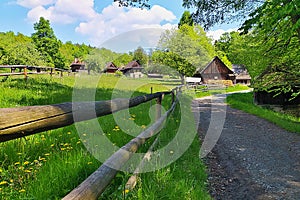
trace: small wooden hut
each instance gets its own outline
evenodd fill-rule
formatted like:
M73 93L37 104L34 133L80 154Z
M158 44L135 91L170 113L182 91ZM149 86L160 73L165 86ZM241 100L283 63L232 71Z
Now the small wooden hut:
M74 58L76 59L71 63L70 68L72 72L79 72L81 70L85 70L85 63L81 62L78 58Z
M233 82L235 81L235 77L234 72L227 67L217 56L215 57L214 57L212 61L201 71L196 72L195 77L200 77L202 78L202 82L206 84L210 82L210 81L225 80L232 80Z
M235 83L238 84L250 85L251 83L251 78L246 68L242 65L237 65L233 64L232 67L232 71L236 74L236 78Z
M128 63L125 67L120 70L124 75L132 78L141 78L143 76L142 71L144 69L141 65L138 60L134 60L136 61L132 61Z
M114 73L119 70L118 69L118 68L113 62L109 62L106 66L103 72L106 73Z

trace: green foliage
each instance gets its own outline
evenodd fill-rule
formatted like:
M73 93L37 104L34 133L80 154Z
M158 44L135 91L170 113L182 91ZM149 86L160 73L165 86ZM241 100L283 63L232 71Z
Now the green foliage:
M133 56L126 53L123 54L119 56L115 59L113 61L114 64L119 67L124 66L126 65L134 59Z
M212 58L215 55L214 48L211 43L211 41L206 35L203 29L199 26L188 26L187 24L183 24L178 31L175 29L171 30L167 30L162 36L160 40L158 45L160 49L167 50L175 53L186 59L189 63L193 64L197 69L203 69L206 65Z
M193 26L194 24L193 18L192 17L189 11L185 11L182 16L178 24L178 28L179 28L183 25L185 24L189 26Z
M152 59L154 63L159 63L174 69L180 73L183 80L184 76L192 76L194 73L196 69L194 65L189 62L189 61L177 54L173 52L169 52L155 51L152 55Z
M299 1L295 2L286 0L273 0L265 2L249 15L249 19L245 22L241 28L243 36L236 32L229 33L223 36L216 44L216 48L220 51L225 52L227 56L232 63L246 66L252 78L253 87L257 90L273 91L278 94L292 92L294 97L300 95L300 84L299 82L300 76L299 72L300 68L300 60L299 56L300 50L299 46L300 42L300 17L297 11L300 5Z
M253 79L261 74L265 70L268 65L267 62L269 61L265 57L263 48L263 44L257 40L258 36L251 34L245 35L241 35L237 32L232 32L230 33L224 33L219 40L215 43L216 51L220 52L226 56L231 63L238 65L245 66Z
M73 44L73 43L69 41L64 44L62 44L59 50L64 58L65 58L65 66L69 66L74 60L76 58L77 58L82 61L85 60L86 57L93 48L88 46L84 44Z
M133 56L133 60L138 60L141 65L144 65L148 63L148 57L143 48L141 47L139 47L134 51Z
M233 21L239 19L244 18L258 6L261 4L261 0L245 0L241 1L229 0L221 0L217 1L205 0L183 0L183 6L186 8L195 8L193 15L192 15L196 23L202 24L206 30L216 24Z
M11 65L47 65L47 64L42 55L37 51L35 47L32 43L30 38L21 34L16 35L12 32L9 32L5 33L0 33L0 64Z
M34 26L35 33L33 33L31 37L38 50L44 57L47 62L58 68L65 68L64 58L61 54L59 50L61 43L56 37L53 30L50 26L50 22L42 17L41 17L39 21L40 22L35 23Z
M93 49L92 49L86 57L86 59L85 59L88 69L96 72L99 73L103 71L107 63L111 62L119 57L119 54L115 53L110 50L103 48L99 49L95 48Z
M223 63L230 69L232 69L232 64L229 60L226 55L223 51L217 51L216 53L218 57L219 58L220 58Z

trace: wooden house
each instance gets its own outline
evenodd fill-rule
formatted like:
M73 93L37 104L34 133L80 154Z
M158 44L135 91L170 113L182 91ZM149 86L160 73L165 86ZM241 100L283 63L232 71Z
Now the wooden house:
M226 80L230 80L234 82L235 81L235 77L234 72L227 67L217 56L213 58L213 59L203 70L199 72L199 71L193 76L196 77L201 77L202 81L202 83L206 84L213 81Z
M251 78L249 74L244 72L243 73L239 73L241 74L236 75L236 79L235 83L238 84L248 85L248 87L251 83Z
M114 73L119 70L118 69L118 68L113 62L109 62L106 66L103 72L106 73Z
M71 63L70 68L72 72L77 72L85 70L85 63L81 62L79 59L75 58L75 60Z
M141 65L138 60L134 60L136 61L132 61L127 64L124 68L120 69L121 73L122 71L124 75L132 78L141 78L143 76L142 72L144 68Z
M251 78L247 70L244 66L238 65L233 65L232 70L236 75L236 78L235 83L237 84L250 85L251 83Z

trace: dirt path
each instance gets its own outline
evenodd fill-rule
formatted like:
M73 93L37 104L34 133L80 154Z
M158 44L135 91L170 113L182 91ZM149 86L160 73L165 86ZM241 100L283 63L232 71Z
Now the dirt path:
M229 107L224 104L220 108L214 104L221 104L209 98L195 100L192 106L197 120L198 117L199 133L203 140L208 132L209 126L213 113L227 113L220 137L213 149L204 159L208 166L210 191L212 196L217 199L300 199L300 135L288 132L263 119Z

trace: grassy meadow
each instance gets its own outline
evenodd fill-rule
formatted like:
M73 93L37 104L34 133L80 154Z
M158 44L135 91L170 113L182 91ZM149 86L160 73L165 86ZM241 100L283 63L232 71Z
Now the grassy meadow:
M61 199L79 184L100 166L101 162L97 159L86 149L84 136L88 137L95 129L88 129L79 137L75 124L65 127L14 140L0 143L0 199ZM144 79L135 80L104 75L100 78L91 76L80 77L79 81L72 76L57 77L41 76L30 76L26 83L23 78L14 77L0 78L0 108L53 104L72 101L74 94L73 86L77 85L76 94L81 100L106 100L117 97L129 97L149 93L152 87L154 92L161 91L168 91L179 83L173 82ZM120 172L102 195L100 199L210 199L206 187L206 178L205 167L199 157L200 142L195 136L191 145L177 161L155 171L140 174L137 185L134 189L130 191L125 189L125 185L131 173ZM155 100L129 109L129 116L121 112L120 116L126 116L121 120L126 124L135 123L137 128L128 136L126 127L119 127L112 114L97 119L105 136L116 146L121 147L136 135L151 124L152 120L150 107L155 104ZM157 149L163 148L174 138L182 117L182 110L179 105L166 122L165 127L160 134ZM163 106L166 111L170 108L171 96L166 96L163 101ZM146 152L154 139L149 139L139 152ZM169 151L171 157L174 152ZM90 122L86 121L87 126Z

